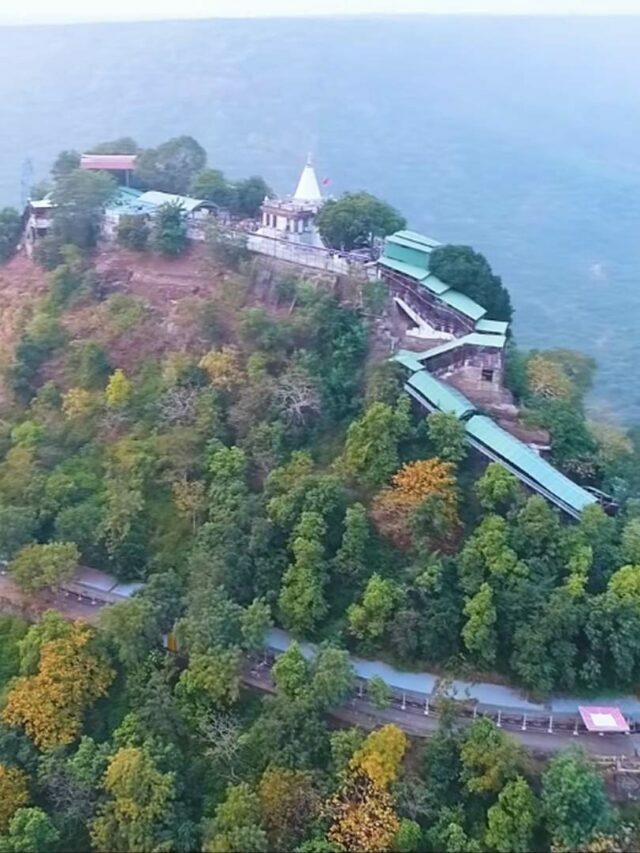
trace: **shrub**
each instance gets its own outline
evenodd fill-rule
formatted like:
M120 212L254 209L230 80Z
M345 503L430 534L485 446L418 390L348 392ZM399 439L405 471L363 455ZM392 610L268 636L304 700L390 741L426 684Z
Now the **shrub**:
M142 251L147 248L150 230L146 220L141 216L126 215L121 217L118 224L117 235L118 242L127 248L138 251Z

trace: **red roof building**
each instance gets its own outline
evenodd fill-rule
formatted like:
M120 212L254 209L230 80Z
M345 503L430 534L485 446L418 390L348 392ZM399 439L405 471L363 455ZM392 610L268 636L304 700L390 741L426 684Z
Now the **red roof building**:
M630 727L619 708L614 706L579 706L579 711L585 726L589 732L606 733L629 733Z
M126 172L134 170L136 163L136 155L132 154L83 154L81 157L80 169L87 170L118 171Z

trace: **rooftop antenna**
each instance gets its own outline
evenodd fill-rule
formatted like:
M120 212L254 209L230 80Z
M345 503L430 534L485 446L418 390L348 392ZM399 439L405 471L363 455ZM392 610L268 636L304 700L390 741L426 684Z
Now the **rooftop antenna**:
M23 209L26 205L30 197L33 184L33 176L34 172L32 158L28 158L23 161L21 173L21 205Z

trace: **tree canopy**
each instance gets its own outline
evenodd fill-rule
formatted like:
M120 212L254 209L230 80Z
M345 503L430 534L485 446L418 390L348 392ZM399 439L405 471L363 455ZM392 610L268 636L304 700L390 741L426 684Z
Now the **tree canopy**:
M338 199L329 199L322 207L316 218L316 224L325 243L332 248L347 251L372 245L375 238L381 238L405 227L406 221L399 212L387 203L366 192L346 193Z
M510 322L514 316L508 291L504 286L499 276L495 275L485 257L468 246L460 245L446 245L437 247L430 254L429 269L437 277L452 287L473 299L486 309L487 316L492 319Z

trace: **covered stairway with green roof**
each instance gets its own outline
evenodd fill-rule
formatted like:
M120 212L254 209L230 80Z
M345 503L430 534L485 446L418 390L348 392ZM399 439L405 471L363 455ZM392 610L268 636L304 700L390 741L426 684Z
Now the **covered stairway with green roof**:
M411 397L430 412L439 411L452 414L464 424L467 443L487 458L502 465L517 477L521 482L576 519L586 507L597 502L596 498L588 491L572 481L527 445L513 436L488 417L479 412L471 401L459 391L433 376L426 370L418 359L420 354L401 351L393 358L412 372L404 387Z

